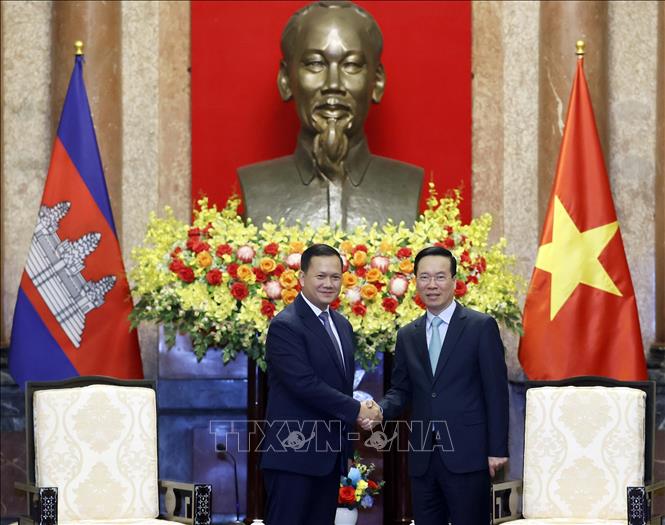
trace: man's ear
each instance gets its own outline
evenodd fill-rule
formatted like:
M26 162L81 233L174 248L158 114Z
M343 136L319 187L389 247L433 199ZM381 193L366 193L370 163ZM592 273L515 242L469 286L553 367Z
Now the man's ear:
M375 103L379 103L382 98L384 93L385 85L386 78L384 69L383 64L379 64L379 65L376 71L375 83L374 88L372 92L372 101Z
M289 101L292 97L292 92L290 86L287 65L283 59L280 63L280 66L277 79L278 90L283 101Z

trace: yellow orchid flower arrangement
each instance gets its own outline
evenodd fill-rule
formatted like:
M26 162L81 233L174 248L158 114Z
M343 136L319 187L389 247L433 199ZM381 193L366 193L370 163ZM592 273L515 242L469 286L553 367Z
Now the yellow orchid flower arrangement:
M331 305L349 319L356 333L357 363L367 370L378 364L379 352L393 352L397 329L423 314L424 305L416 293L413 271L414 255L425 246L440 245L451 250L458 262L455 296L461 303L490 314L512 331L521 332L520 309L516 298L524 282L510 270L515 259L505 253L505 239L491 246L487 241L492 221L488 213L463 225L459 212L460 192L439 199L431 182L427 207L411 229L401 224L365 225L348 232L326 226L313 228L308 225L286 226L283 220L266 222L260 228L238 215L239 197L230 198L223 210L210 205L205 197L200 200L191 226L176 220L168 207L163 218L151 215L143 245L131 251L134 265L129 274L135 306L130 318L134 327L143 321L163 324L167 346L173 346L177 332L189 334L196 357L201 360L208 348L222 348L225 363L244 352L265 369L264 346L270 318L295 299L300 290L298 275L301 255L309 244L322 242L337 248L343 259L342 289L339 298Z

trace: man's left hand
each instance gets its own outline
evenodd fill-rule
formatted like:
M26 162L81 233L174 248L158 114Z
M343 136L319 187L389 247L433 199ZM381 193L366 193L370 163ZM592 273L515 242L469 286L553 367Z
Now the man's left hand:
M488 457L488 462L489 470L491 478L494 478L496 472L500 469L507 463L508 459L507 457Z

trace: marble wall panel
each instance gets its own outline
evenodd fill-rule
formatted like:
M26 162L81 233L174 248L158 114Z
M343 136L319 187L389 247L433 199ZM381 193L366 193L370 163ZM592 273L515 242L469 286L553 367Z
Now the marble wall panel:
M644 347L648 348L655 336L655 205L656 121L657 84L658 6L656 2L633 2L622 1L609 3L609 47L608 51L609 87L609 147L606 158L613 196L627 257L636 294Z
M123 125L123 178L122 183L123 205L122 221L123 227L121 246L127 269L132 268L131 250L142 242L148 221L149 213L157 208L159 180L159 31L159 3L143 1L122 1L122 62L123 76L122 99ZM156 335L154 327L140 327L139 336L145 377L155 377L157 368Z
M1 301L2 305L1 342L3 346L8 344L19 281L25 263L42 193L50 158L51 142L50 130L51 20L51 1L8 1L2 3L2 226Z
M478 2L473 4L473 154L473 215L490 212L495 218L492 241L504 236L508 242L507 251L516 256L516 270L527 283L533 267L539 235L537 191L538 119L538 94L539 4L516 2ZM503 332L503 339L507 349L507 358L510 379L519 379L523 375L517 357L518 338L513 333Z
M162 2L159 6L159 174L158 205L161 210L166 204L172 208L176 217L184 221L189 220L191 213L191 136L190 9L189 2Z

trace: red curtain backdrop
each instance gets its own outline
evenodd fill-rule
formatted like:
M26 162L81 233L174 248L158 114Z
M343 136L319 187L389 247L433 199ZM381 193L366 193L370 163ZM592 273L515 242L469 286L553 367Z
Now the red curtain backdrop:
M282 103L277 91L276 78L281 53L279 45L282 29L293 12L309 2L300 1L193 1L191 5L192 49L192 197L195 202L203 193L214 203L223 204L230 195L239 192L236 167L292 153L299 125L292 102ZM385 96L380 104L372 107L365 127L371 152L425 167L426 180L434 180L440 192L459 187L463 191L462 218L468 222L471 214L471 2L403 1L357 1L371 12L382 29L384 37L383 61L387 77Z

